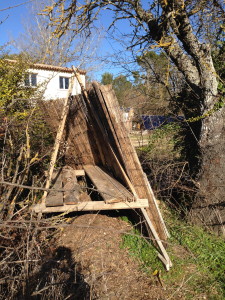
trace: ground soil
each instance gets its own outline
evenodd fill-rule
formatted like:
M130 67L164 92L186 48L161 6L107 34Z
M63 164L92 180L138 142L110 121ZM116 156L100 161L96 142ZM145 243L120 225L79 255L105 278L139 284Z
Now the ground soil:
M98 214L86 214L76 218L70 226L65 228L60 234L58 241L58 249L70 251L75 268L75 272L80 276L75 276L78 280L80 284L80 296L76 299L103 299L116 300L120 299L139 300L155 300L166 299L165 292L156 277L147 275L144 271L140 269L140 263L129 254L128 250L121 247L122 238L122 234L131 231L131 227L128 223L116 218Z

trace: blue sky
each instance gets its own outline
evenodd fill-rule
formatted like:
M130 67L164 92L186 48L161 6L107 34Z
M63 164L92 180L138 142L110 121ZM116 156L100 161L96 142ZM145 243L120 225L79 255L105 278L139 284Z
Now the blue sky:
M12 7L21 3L28 2L32 2L33 1L19 0L0 0L0 22L4 22L0 26L0 45L3 45L12 40L18 38L20 34L24 32L23 24L24 20L28 19L30 12L29 7L30 3L27 3L23 5L9 9L3 10L6 8ZM101 56L101 55L111 57L115 51L122 49L119 43L112 40L106 35L101 41L99 46L98 55ZM112 72L115 76L125 72L122 68L115 65L104 64L101 65L101 69L96 71L94 75L95 79L100 80L102 73L107 72ZM100 18L99 24L106 28L110 23L111 15L109 11L106 15L104 12L104 17ZM126 32L130 32L131 30L128 25L124 22L120 22L118 25L119 30ZM14 50L11 46L12 52L15 52L15 48ZM126 56L126 54L123 50L123 55Z
M27 5L24 5L3 11L2 10L9 7L12 7L26 1L10 0L0 0L0 22L4 21L3 22L0 26L0 45L2 45L6 43L13 38L17 38L20 32L24 32L23 31L22 21L24 18L28 13Z

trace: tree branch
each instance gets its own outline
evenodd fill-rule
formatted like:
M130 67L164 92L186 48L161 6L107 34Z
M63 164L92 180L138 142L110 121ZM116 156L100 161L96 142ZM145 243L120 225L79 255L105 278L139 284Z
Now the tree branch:
M1 9L0 8L0 12L15 8L21 6L32 2L34 0L28 0L30 1L26 1L16 5L11 6Z

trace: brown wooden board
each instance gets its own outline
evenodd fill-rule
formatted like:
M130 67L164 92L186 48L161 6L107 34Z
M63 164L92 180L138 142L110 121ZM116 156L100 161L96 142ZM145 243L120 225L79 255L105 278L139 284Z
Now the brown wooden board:
M99 109L98 101L92 102L93 100L92 98L90 102L90 98L86 93L85 101L86 101L89 114L88 116L89 124L90 127L92 132L92 136L91 139L94 139L96 144L99 155L100 160L99 163L95 163L95 165L99 165L107 166L109 170L112 169L112 166L117 166L115 158L112 152L111 151L111 147L109 138L105 129L104 124L102 124L102 117L101 112ZM92 154L95 156L96 152Z
M88 126L86 113L81 95L77 96L74 96L71 103L71 107L67 125L67 129L66 134L69 147L66 156L66 161L71 164L71 159L74 159L76 166L90 163L94 163L94 158L92 154L93 148L94 148L91 143L92 142L89 137L89 130Z
M93 136L92 127L88 122L85 109L81 94L76 96L73 96L70 102L70 107L64 133L64 139L61 146L61 152L64 152L66 164L71 166L77 169L82 169L83 164L98 164L99 160L99 154L97 149L96 142ZM46 122L50 127L54 134L57 130L60 119L60 114L62 110L63 104L63 99L59 100L51 101L39 101L39 106L43 113Z
M105 172L99 167L98 166L86 165L84 168L85 172L94 184L96 188L106 203L111 203L117 201L133 201L134 199L133 195L121 184L115 179L111 176Z
M58 206L62 206L64 204L63 201L63 192L55 191L51 191L51 189L45 200L45 203L46 207ZM57 173L54 170L53 177L53 183L55 180L55 182L52 187L54 189L62 189L62 181L61 174Z
M148 207L148 200L146 199L138 199L137 201L133 202L128 202L108 203L110 204L103 202L105 201L95 201L83 202L73 205L66 205L55 207L47 207L43 204L38 204L33 206L33 211L37 213L41 212L44 213L51 213L62 212L60 213L66 212L68 213L74 211L92 211L111 210L128 209L143 208Z
M64 166L62 170L62 176L61 174L62 179L64 192L63 191L64 199L64 203L67 204L77 204L79 200L79 197L81 189L77 181L75 170L68 166Z

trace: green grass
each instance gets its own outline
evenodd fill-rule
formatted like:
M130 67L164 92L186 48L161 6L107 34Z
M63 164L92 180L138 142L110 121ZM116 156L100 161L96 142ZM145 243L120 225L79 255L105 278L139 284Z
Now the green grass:
M172 261L173 266L169 272L166 272L162 264L157 257L157 252L150 243L147 242L135 228L132 233L123 236L122 247L126 248L133 257L140 262L140 266L151 277L155 269L160 271L160 275L163 282L169 295L168 299L178 299L197 300L201 299L214 300L220 300L225 299L225 240L197 226L192 225L184 221L180 220L178 216L167 209L164 209L164 218L170 233L171 237L168 241L167 251ZM169 160L182 161L182 154L180 128L178 124L168 124L153 131L149 137L148 145L140 148L138 153L144 155L145 165L147 159L151 162ZM157 174L158 169L153 169L153 173ZM156 167L161 166L156 164Z
M225 246L224 239L216 236L207 232L203 229L199 227L191 225L183 221L181 221L174 215L167 211L167 222L171 236L167 250L174 265L169 272L165 271L163 266L157 257L157 252L150 243L143 238L138 231L134 229L132 233L123 236L122 247L127 248L131 255L139 260L141 268L145 270L150 276L156 269L161 271L161 277L166 286L177 293L182 293L182 299L199 299L220 300L225 299Z

